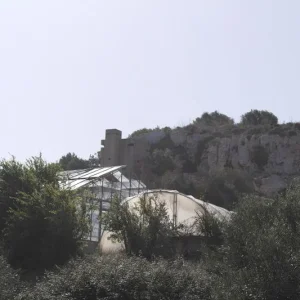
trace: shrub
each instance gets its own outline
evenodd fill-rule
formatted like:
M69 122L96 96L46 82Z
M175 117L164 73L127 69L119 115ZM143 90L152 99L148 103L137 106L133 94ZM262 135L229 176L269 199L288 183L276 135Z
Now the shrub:
M40 156L27 161L25 165L18 163L14 160L2 162L0 174L3 176L1 181L0 190L3 201L8 206L3 224L4 229L2 230L4 247L9 263L14 267L39 273L46 268L50 268L56 264L61 264L74 255L80 250L82 239L89 231L89 222L84 199L81 195L69 190L60 189L59 185L56 165L47 164Z
M250 110L252 111L248 112L241 116L241 123L244 125L273 125L271 126L279 124L278 123L278 118L272 113L268 111L264 110Z
M290 130L288 133L289 137L297 136L297 132L293 130Z
M207 125L215 126L228 125L232 125L234 124L234 120L224 114L217 112L219 111L215 111L211 113L205 112L205 114L204 112L200 118L196 118L193 123L195 124L199 123L203 123Z
M30 195L24 193L19 195L16 207L11 209L7 221L7 226L4 231L4 247L9 261L12 266L26 270L39 271L52 267L56 264L63 264L72 256L78 254L81 248L83 238L88 234L89 230L87 213L81 198L76 198L75 193L67 190L59 190L50 185L45 185L43 192L35 192Z
M90 167L91 163L89 160L85 160L81 158L80 158L74 153L67 153L67 154L61 157L59 161L59 163L63 170L69 170L86 169Z
M232 208L237 201L238 197L233 188L227 185L225 176L221 174L217 175L215 175L210 177L207 184L203 197L205 201L221 207L223 207L227 209L232 209Z
M219 292L217 299L262 299L266 300L281 299L299 299L300 293L300 257L299 253L300 247L300 188L296 186L292 186L287 191L285 197L279 197L275 200L271 199L264 199L252 196L248 196L239 203L231 221L225 231L225 241L223 262L225 262L221 269L222 274L219 278L216 290Z
M165 202L159 200L154 196L149 197L145 195L145 197L140 198L138 202L131 208L127 202L121 203L117 197L113 199L110 209L103 217L103 224L106 230L112 233L110 237L111 241L123 242L128 255L141 255L149 259L156 255L165 255L169 256L173 251L170 238L176 234L176 230L173 227L172 223L169 218Z
M23 293L23 299L55 300L66 299L78 300L91 299L102 299L139 300L143 299L156 300L170 299L174 300L181 299L192 300L211 299L210 294L210 277L201 267L201 265L192 265L181 260L170 262L163 260L157 260L150 262L144 259L136 257L127 258L122 256L114 256L96 257L88 257L82 260L76 260L71 262L56 273L49 273L45 279L36 286L33 290Z
M152 152L155 150L161 150L172 149L176 146L175 145L171 138L170 133L167 133L166 135L157 142L153 144L151 144L150 149L151 153Z
M61 169L57 164L47 164L41 157L34 157L28 160L23 164L16 161L14 157L10 160L2 160L0 163L0 212L0 232L5 228L5 224L9 209L15 206L15 202L19 192L23 192L29 194L38 189L46 183L50 183L58 186L57 172Z
M271 130L270 130L269 134L272 135L280 135L278 136L283 137L287 136L287 130L282 126L278 126L276 127Z
M158 125L156 128L152 129L149 128L145 128L139 129L131 133L128 137L130 138L135 137L149 133L155 131L163 130L167 132L168 132L170 128L168 127L163 128L161 129Z
M151 165L151 169L154 174L158 176L162 176L165 172L174 170L175 166L172 155L171 151L169 149L165 150L161 150L157 149L153 151L154 152L150 155Z
M0 259L0 300L5 300L14 299L15 296L20 292L21 288L21 284L19 280L19 277L16 271L13 270L6 261L4 257L1 254Z
M203 243L211 249L215 249L215 246L220 246L223 242L223 230L225 219L221 218L214 213L209 211L206 206L202 206L200 210L196 211L196 215L194 227L196 232L203 237Z

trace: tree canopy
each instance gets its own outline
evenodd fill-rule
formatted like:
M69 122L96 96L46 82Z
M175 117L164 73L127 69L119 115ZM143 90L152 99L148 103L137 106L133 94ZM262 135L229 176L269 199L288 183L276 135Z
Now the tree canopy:
M258 110L254 109L256 110L250 110L252 111L246 113L241 116L241 123L244 125L277 125L278 123L278 118L271 112L264 110Z
M195 124L203 122L204 123L207 125L215 126L226 125L230 125L234 124L234 120L226 115L218 112L219 111L215 111L211 113L206 112L202 114L202 116L195 119L193 123Z
M1 206L2 208L0 217L2 238L4 245L4 252L7 256L9 262L12 266L28 270L42 270L63 263L80 250L82 239L90 230L88 218L85 203L84 195L69 190L61 189L60 190L57 171L61 168L56 164L48 164L39 156L28 160L25 164L16 161L14 158L10 160L3 160L0 165L0 174L1 180L0 184Z
M74 153L70 153L70 152L60 158L59 163L64 171L70 170L85 169L90 167L90 163L89 160L85 160L81 158L80 158Z

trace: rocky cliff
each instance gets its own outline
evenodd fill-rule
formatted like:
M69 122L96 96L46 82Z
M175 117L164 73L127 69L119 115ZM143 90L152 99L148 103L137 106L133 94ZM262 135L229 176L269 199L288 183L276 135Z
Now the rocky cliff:
M171 130L160 130L139 136L139 140L146 140L149 144L149 153L144 160L144 173L149 177L144 179L152 181L159 187L182 189L182 182L191 189L192 194L203 192L208 181L215 177L223 176L225 184L230 187L243 179L249 189L264 195L270 196L284 189L293 177L300 175L300 123L290 123L273 126L268 125L248 126L237 125L209 126L202 124L195 124Z

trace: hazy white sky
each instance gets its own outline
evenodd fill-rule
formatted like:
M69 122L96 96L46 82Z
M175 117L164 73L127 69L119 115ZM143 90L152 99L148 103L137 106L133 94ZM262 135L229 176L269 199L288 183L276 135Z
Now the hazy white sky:
M238 120L241 114L253 108L270 110L279 117L280 121L300 121L300 0L190 0L186 1L168 0L96 0L4 1L0 2L0 95L1 111L0 124L1 132L0 157L8 157L11 153L21 160L41 152L47 160L54 161L71 150L84 158L100 149L100 141L108 127L122 129L124 137L138 128L161 126L175 126L189 123L204 112L217 110Z

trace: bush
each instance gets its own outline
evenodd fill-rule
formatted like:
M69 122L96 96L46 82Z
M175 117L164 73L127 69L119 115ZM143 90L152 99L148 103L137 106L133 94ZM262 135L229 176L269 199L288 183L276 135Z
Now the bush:
M155 150L154 150L150 157L152 163L151 168L152 172L156 175L158 176L162 176L165 172L169 171L173 171L175 168L175 164L172 155L171 151L169 149L165 150L161 150L157 149Z
M161 129L158 125L157 127L153 129L147 128L145 128L139 129L131 133L128 137L131 138L150 133L154 131L165 130L163 131L167 131L171 128L167 127Z
M219 294L217 299L262 299L266 300L281 299L299 299L300 295L300 257L299 253L300 247L300 188L293 186L288 189L285 197L280 197L277 199L265 199L249 196L239 203L235 213L225 232L225 245L223 249L223 262L225 262L221 269L221 275L218 282L217 289Z
M208 182L203 196L203 200L209 203L228 209L232 209L232 208L238 200L238 196L235 191L233 187L229 186L226 181L226 176L223 174L216 174L218 175L211 176L208 180Z
M36 288L30 291L23 293L23 299L55 300L64 299L80 300L89 299L104 299L135 300L147 299L151 300L168 299L177 300L181 299L192 300L211 299L210 294L210 278L200 265L191 265L181 260L170 262L163 260L156 260L150 263L144 259L136 257L127 258L122 256L106 256L104 257L89 257L82 260L76 260L71 262L56 273L49 273L43 281L37 284Z
M43 191L30 194L20 194L16 202L17 206L11 209L7 221L7 226L4 231L4 246L9 262L14 267L34 271L41 271L52 267L57 264L63 264L71 257L79 253L81 249L83 239L90 231L87 213L81 198L76 198L75 193L67 190L59 190L50 185L46 185ZM79 208L82 204L82 209Z
M18 163L14 160L8 161L3 161L1 165L1 172L2 178L0 187L3 203L7 204L7 208L3 217L2 223L4 227L2 231L5 254L6 254L9 262L13 267L35 272L40 273L46 268L50 268L57 264L62 264L81 249L82 239L90 230L89 221L84 198L73 191L60 189L59 185L56 165L48 164L39 156L30 160L25 164Z
M74 153L67 153L67 154L61 157L59 161L59 163L63 170L71 170L86 169L90 167L91 163L89 160L85 160L80 158Z
M203 123L206 125L215 126L228 125L232 125L234 124L234 120L226 115L218 112L219 111L213 111L215 112L209 113L207 112L203 113L201 117L194 120L193 124L199 124Z
M2 160L0 164L0 213L0 232L5 228L5 224L10 208L15 207L15 202L19 192L23 192L29 194L38 189L46 183L50 183L58 186L57 172L61 169L57 164L47 164L40 156L27 160L25 164L16 161L14 157L10 160Z
M241 116L241 124L246 125L271 125L273 126L278 124L278 118L272 113L268 111L264 110L250 110L252 111L248 112Z
M21 284L19 280L19 277L16 271L13 270L8 264L3 256L1 254L0 259L0 300L5 300L14 299L15 296L20 292L21 288Z
M165 255L169 256L173 251L170 238L175 235L176 231L173 229L173 225L168 216L166 205L164 202L160 202L157 198L145 196L139 199L139 201L131 208L127 202L121 203L118 198L114 198L111 204L110 210L103 216L103 224L106 230L112 233L110 237L113 241L122 242L123 241L127 255L141 255L149 259L156 255Z

